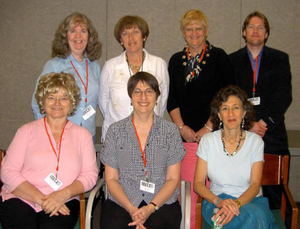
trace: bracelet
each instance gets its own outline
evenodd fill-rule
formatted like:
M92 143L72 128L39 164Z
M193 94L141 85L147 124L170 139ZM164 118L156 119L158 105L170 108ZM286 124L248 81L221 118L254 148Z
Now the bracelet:
M153 202L148 203L154 206L154 210L156 211L160 208Z
M241 201L238 199L236 199L235 202L237 203L239 208L241 208Z
M178 127L180 131L185 125L183 124L182 126Z
M216 201L215 206L217 207L218 202L222 199L220 198Z
M213 129L209 127L209 126L205 124L204 126L209 130L210 130L212 133Z

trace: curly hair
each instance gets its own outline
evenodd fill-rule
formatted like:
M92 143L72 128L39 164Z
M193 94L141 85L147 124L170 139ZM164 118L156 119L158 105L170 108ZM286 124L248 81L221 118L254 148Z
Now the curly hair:
M129 29L134 27L135 26L136 26L141 30L143 39L148 37L150 32L149 29L148 23L142 18L138 16L134 16L128 15L119 19L119 20L115 26L114 31L114 35L117 41L121 44L121 37L122 33L125 29ZM145 41L143 41L143 48L145 45Z
M219 111L222 104L227 101L230 96L235 96L241 100L243 109L247 112L246 113L244 117L245 122L244 127L245 130L250 130L253 124L255 115L253 106L248 100L247 94L240 88L237 86L233 85L229 85L229 86L223 88L216 94L211 103L210 109L211 121L213 124L213 129L215 130L219 129L220 120L218 116Z
M66 73L60 72L62 73L53 73L53 72L42 76L41 77L38 83L37 88L35 95L35 98L39 106L40 112L41 114L45 114L44 103L45 100L47 96L51 93L58 93L58 91L62 88L64 91L65 95L69 98L71 102L72 108L68 115L72 117L75 113L77 107L81 99L80 94L80 89L77 85L75 80L72 74Z
M54 39L52 43L52 57L56 57L67 58L70 52L70 46L69 48L68 38L67 34L70 27L78 23L87 27L88 33L88 42L85 50L88 60L93 61L99 59L101 55L101 49L102 45L98 38L98 34L92 23L90 19L83 14L76 12L74 12L67 17L61 22L56 31Z

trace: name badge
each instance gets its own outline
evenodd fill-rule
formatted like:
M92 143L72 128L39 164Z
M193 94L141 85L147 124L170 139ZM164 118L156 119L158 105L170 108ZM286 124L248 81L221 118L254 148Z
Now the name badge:
M92 116L92 115L96 113L96 112L92 106L90 104L88 107L87 106L83 112L83 119L86 120Z
M260 97L255 97L251 98L248 98L248 101L254 105L254 106L259 105L260 105Z
M50 173L45 179L45 180L49 186L53 188L54 191L57 191L58 189L62 184L62 182L52 173Z
M153 183L142 180L140 182L140 190L143 191L151 193L154 193L155 191L155 184Z

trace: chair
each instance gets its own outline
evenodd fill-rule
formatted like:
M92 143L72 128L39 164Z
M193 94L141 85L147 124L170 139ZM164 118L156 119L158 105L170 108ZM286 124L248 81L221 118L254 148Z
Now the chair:
M264 158L265 162L264 163L262 181L262 185L282 185L282 192L281 209L276 209L272 211L275 217L277 226L280 228L286 228L284 224L286 218L285 213L287 205L292 209L292 216L291 229L297 229L297 224L298 208L292 196L287 184L288 182L289 155L274 155L265 153ZM210 227L203 219L201 212L202 202L202 197L199 196L197 201L196 210L196 229L201 229L201 228L205 229Z
M180 228L183 229L190 229L191 205L191 184L190 182L186 182L183 180L181 180L181 201L182 219ZM104 191L105 200L107 197L107 189L105 185L105 178L101 178L97 183L97 184L91 192L88 199L86 211L85 226L86 229L91 229L92 212L93 212L94 201L100 194L101 187Z
M80 195L80 215L78 219L77 223L74 228L75 229L85 229L85 198L83 193L81 194ZM4 150L0 149L0 167L1 169L1 164L2 160L6 154L6 150ZM2 184L1 179L0 181L0 188L1 190ZM2 229L1 222L0 224L0 229Z

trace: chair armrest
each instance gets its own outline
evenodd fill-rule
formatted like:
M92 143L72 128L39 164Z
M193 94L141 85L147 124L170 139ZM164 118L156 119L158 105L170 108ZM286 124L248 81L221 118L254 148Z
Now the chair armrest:
M197 200L196 207L196 229L201 229L202 227L203 222L202 211L202 204L203 198L200 196L199 195Z
M186 229L184 228L185 216L185 180L181 180L180 187L180 202L181 206L182 218L180 226L180 229Z
M297 205L294 200L294 198L293 198L289 188L285 183L283 186L283 193L286 200L289 204L284 206L291 206L292 213L292 217L291 228L293 229L297 229L297 225L298 209ZM285 209L286 209L285 207L283 212L283 208L281 208L281 214L283 219L285 219Z
M97 183L95 187L94 187L90 193L87 204L86 212L85 223L85 227L88 229L92 228L91 227L92 211L94 201L96 196L100 195L99 194L100 189L105 185L105 179L103 178L101 178Z
M84 193L82 193L79 195L80 207L80 229L85 229L85 209L86 211L85 206L85 198Z
M190 228L191 218L191 182L186 182L185 189L185 218L184 223L185 221L185 226L184 228L188 229Z

